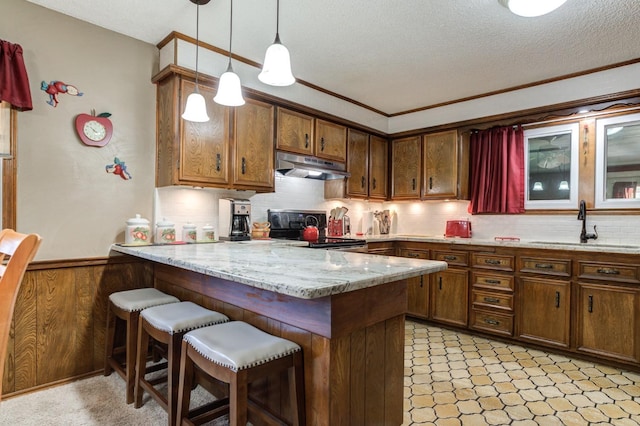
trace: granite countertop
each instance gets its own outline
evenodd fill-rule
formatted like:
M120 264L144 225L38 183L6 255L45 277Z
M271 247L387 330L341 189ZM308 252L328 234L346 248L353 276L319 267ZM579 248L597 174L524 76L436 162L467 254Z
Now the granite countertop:
M447 269L447 262L373 255L360 253L305 248L306 242L294 243L275 240L197 244L145 246L124 246L115 244L111 247L113 251L146 259L215 277L283 294L306 299L318 298L374 286Z
M603 253L617 253L640 254L640 245L626 244L614 244L595 242L591 241L587 243L572 242L524 240L520 241L497 241L493 239L471 238L455 238L440 236L419 235L405 234L386 234L388 235L362 236L351 236L352 238L363 239L370 243L379 242L408 241L440 243L446 243L456 245L473 245L507 247L512 247L577 251Z

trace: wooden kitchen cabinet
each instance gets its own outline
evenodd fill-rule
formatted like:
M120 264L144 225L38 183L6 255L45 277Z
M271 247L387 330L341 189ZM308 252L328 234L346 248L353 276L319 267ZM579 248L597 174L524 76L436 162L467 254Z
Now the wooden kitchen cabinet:
M233 186L238 188L274 190L274 145L273 141L274 129L274 106L266 103L251 99L246 99L246 104L235 110L234 119L234 163Z
M315 119L314 153L317 157L342 163L346 163L347 128L342 125L320 119Z
M408 301L407 314L413 317L428 319L429 315L429 275L423 275L423 276L411 278L407 280ZM397 254L402 257L421 259L429 259L429 249L424 249L400 248Z
M277 126L276 149L304 155L313 155L314 121L314 117L288 109L277 107Z
M388 140L371 134L369 144L369 199L384 200L388 199L388 171L389 167L388 154Z
M458 135L456 130L449 131L424 135L423 138L422 160L424 169L422 191L422 198L427 199L458 198L458 169L459 165L458 156Z
M367 244L368 250L368 254L384 255L391 256L396 256L396 250L394 242L368 242Z
M468 271L463 269L450 268L445 271L438 272L431 275L431 320L438 322L463 327L467 327L468 321L468 306L469 302L468 293Z
M420 198L421 155L421 138L416 136L392 141L391 156L391 175L392 180L391 185L391 200L415 200Z
M518 337L523 340L542 345L563 348L569 348L570 342L571 282L561 280L526 277L521 279L519 284L518 325Z
M353 129L349 129L347 135L347 171L351 174L346 182L347 196L357 198L367 198L369 194L369 134Z

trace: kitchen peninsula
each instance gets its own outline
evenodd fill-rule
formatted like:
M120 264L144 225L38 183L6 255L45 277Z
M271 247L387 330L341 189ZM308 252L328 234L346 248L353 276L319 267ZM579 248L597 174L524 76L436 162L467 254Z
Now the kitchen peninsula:
M283 243L251 242L128 247L113 245L113 251L154 261L154 286L183 299L189 299L224 313L233 319L246 321L268 332L294 341L302 346L304 352L307 425L344 425L367 424L401 425L403 421L404 322L407 305L407 278L441 271L447 268L446 262L371 255L347 252L311 249ZM287 388L271 379L259 389L253 389L254 395L276 412L288 416L287 395L280 395L280 390Z

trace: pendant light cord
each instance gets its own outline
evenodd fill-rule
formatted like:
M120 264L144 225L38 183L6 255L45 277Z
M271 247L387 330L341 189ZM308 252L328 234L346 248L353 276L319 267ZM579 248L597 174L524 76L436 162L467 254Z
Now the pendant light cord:
M196 72L195 81L196 91L198 91L198 66L199 44L199 8L200 6L198 2L197 4L197 14L196 35L196 62L195 60Z
M279 0L277 0L277 17L276 24L277 22L276 29L276 36L278 36L279 32Z
M229 50L229 65L231 65L232 53L232 49L231 51L232 45L232 36L233 16L233 0L230 0L230 31Z

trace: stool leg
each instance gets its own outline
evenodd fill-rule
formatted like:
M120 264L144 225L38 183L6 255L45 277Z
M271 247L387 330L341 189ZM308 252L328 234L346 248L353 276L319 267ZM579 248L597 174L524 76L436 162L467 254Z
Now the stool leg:
M128 405L134 401L135 371L136 365L137 343L139 312L132 312L127 322L126 339L126 401Z
M246 426L247 420L248 398L247 370L241 370L233 375L229 384L229 420L230 426Z
M288 378L290 386L290 392L292 411L292 422L294 426L304 426L306 423L306 411L304 393L305 391L304 386L302 353L301 351L293 354L293 366L288 369Z
M167 405L168 409L169 425L172 426L176 424L176 420L179 376L180 372L179 368L180 364L181 344L184 333L174 333L171 337L168 349L168 376Z
M115 340L115 329L116 317L111 308L110 303L107 309L107 323L105 341L105 351L104 374L105 376L109 376L112 373L113 369L110 364L109 360L113 357L114 346Z
M135 400L134 407L139 409L142 405L142 400L143 390L140 384L141 380L144 378L146 371L146 360L149 343L149 336L144 327L145 319L140 319L138 322L138 327L137 358L135 372L135 381L134 392Z
M191 392L193 387L193 373L194 369L192 360L188 353L188 345L184 340L182 343L182 357L180 363L180 370L176 420L176 425L181 426L183 418L188 418Z

